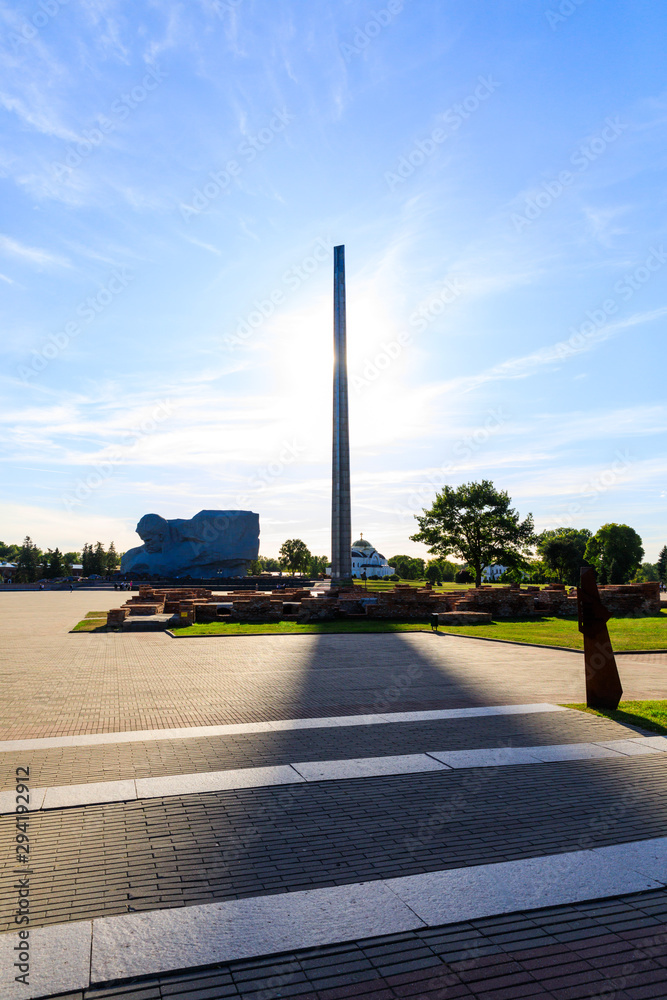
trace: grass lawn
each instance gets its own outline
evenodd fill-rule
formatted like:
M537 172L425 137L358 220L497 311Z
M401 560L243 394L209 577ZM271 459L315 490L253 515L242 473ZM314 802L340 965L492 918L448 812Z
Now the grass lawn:
M106 630L106 624L107 612L96 612L92 611L87 613L84 619L75 625L71 632L95 632L103 629Z
M407 585L411 587L422 588L426 585L427 580L410 580L400 579L399 581L381 580L371 580L369 579L364 587L364 582L359 580L353 580L354 586L371 591L381 591L390 590L397 586L402 586ZM457 583L452 581L439 584L433 589L437 592L444 590L465 590L473 588L474 584L470 583ZM491 583L483 586L502 587L507 587L509 584L501 584Z
M342 621L310 623L281 622L262 624L250 624L217 622L197 624L192 626L176 627L171 630L176 638L199 636L278 634L346 634L430 631L430 625L417 623L401 623L381 621Z
M578 710L605 717L617 722L638 726L656 733L667 735L667 701L637 701L621 702L618 709L613 711L588 709L586 705L580 704L571 704L564 707Z
M535 643L579 649L583 650L583 639L578 630L576 619L546 617L516 621L500 621L474 626L441 626L440 631L446 633L526 643ZM647 649L667 649L667 611L661 611L660 615L643 618L611 618L608 625L613 648L617 652Z
M303 624L291 622L259 624L247 624L216 622L173 628L173 634L177 637L271 634L297 634L378 633L416 631L430 631L430 624L380 621L366 620L324 622ZM583 642L575 620L549 617L519 621L498 621L487 625L467 626L445 626L438 630L443 633L502 640L583 649ZM608 626L615 651L626 651L648 649L667 649L667 613L663 612L658 616L638 619L626 618L611 619Z

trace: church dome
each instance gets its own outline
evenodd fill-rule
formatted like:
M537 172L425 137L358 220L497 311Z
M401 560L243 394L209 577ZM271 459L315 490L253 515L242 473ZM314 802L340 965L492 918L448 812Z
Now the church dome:
M352 547L356 549L364 549L373 550L373 547L367 540L363 539L363 535L361 535L359 540L353 543Z
M353 577L360 577L381 578L392 575L395 571L387 562L384 556L378 552L372 544L361 535L359 539L351 544L351 565ZM331 571L329 566L327 572Z

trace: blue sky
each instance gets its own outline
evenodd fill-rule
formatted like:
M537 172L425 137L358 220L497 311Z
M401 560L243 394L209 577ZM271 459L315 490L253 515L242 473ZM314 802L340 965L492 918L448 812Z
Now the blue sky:
M664 64L667 7L644 0L194 0L49 0L2 2L0 287L2 318L0 539L70 549L98 539L124 549L137 543L134 527L144 512L187 518L205 507L259 511L264 555L275 555L283 539L302 536L313 552L330 555L330 473L333 244L346 244L354 537L363 532L383 553L426 551L409 540L418 513L440 487L486 477L508 491L522 515L532 511L538 528L625 522L638 529L650 560L667 541L665 360L667 249L665 189L667 110Z

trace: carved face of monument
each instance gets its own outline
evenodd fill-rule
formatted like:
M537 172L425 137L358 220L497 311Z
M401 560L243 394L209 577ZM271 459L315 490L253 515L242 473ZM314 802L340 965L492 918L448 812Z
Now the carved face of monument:
M150 514L142 517L137 526L136 530L144 543L147 552L155 554L163 552L163 545L169 530L167 521L158 515Z

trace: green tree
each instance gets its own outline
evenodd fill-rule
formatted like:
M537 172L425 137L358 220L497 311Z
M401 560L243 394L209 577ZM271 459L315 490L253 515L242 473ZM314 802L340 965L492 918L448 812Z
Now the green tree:
M249 570L249 575L257 575L266 572L278 572L281 568L280 561L272 557L263 557L260 555L256 560L252 561Z
M396 574L401 578L408 579L404 574L411 561L411 557L403 555L394 555L388 559L389 564L393 567Z
M526 573L528 581L532 584L540 584L547 583L550 577L550 572L543 561L538 559L528 560Z
M442 571L438 560L431 560L427 565L425 571L425 577L427 581L433 585L436 585L442 582Z
M260 562L262 563L263 567L263 571L268 572L275 572L280 570L281 566L279 560L272 557L268 557L264 558L260 558Z
M116 570L120 562L120 558L115 548L114 542L112 540L106 553L105 564L105 569L108 574L113 574Z
M641 563L644 553L641 536L628 525L611 523L602 526L588 541L585 552L585 560L596 568L600 583L620 584L630 580Z
M106 560L107 554L101 542L98 541L92 554L91 567L92 565L92 573L102 576L106 574Z
M308 576L315 578L326 572L326 568L329 562L326 556L311 556L308 562L307 571Z
M423 517L415 514L420 530L410 539L428 544L430 553L443 557L453 554L465 560L474 572L475 586L480 587L483 566L499 562L510 568L525 565L524 554L535 541L533 518L530 514L521 522L518 512L510 507L511 501L507 492L497 490L490 480L460 485L457 489L446 485L436 497L430 510L424 509Z
M543 532L537 538L537 551L547 571L554 575L558 582L572 586L578 585L580 577L580 569L583 564L587 544L593 533L587 529L576 529L561 527Z
M67 551L63 556L64 567L67 575L71 575L73 566L81 562L81 558L80 553L72 551Z
M667 582L667 546L663 546L659 554L657 564L658 577L660 581L664 583Z
M307 569L311 554L306 545L301 539L291 539L284 542L281 547L280 552L281 561L290 569L293 575L298 571L304 572Z
M450 561L444 559L436 560L440 566L442 582L454 582L455 576L459 569L458 565Z
M425 562L422 558L405 555L396 555L389 559L388 561L400 578L407 580L417 580L424 578L425 566Z
M92 567L93 565L93 554L92 545L88 543L83 545L82 556L82 576L87 577L94 571Z
M22 547L14 544L7 544L0 542L0 561L17 562Z
M47 549L47 563L46 576L50 579L54 579L62 577L64 574L64 562L62 554L57 546L55 550Z
M26 535L18 557L16 578L18 582L27 583L31 583L38 579L41 567L42 553L32 541L30 537Z
M632 583L655 582L659 581L658 569L657 564L652 564L648 562L643 562L636 572L632 579Z

